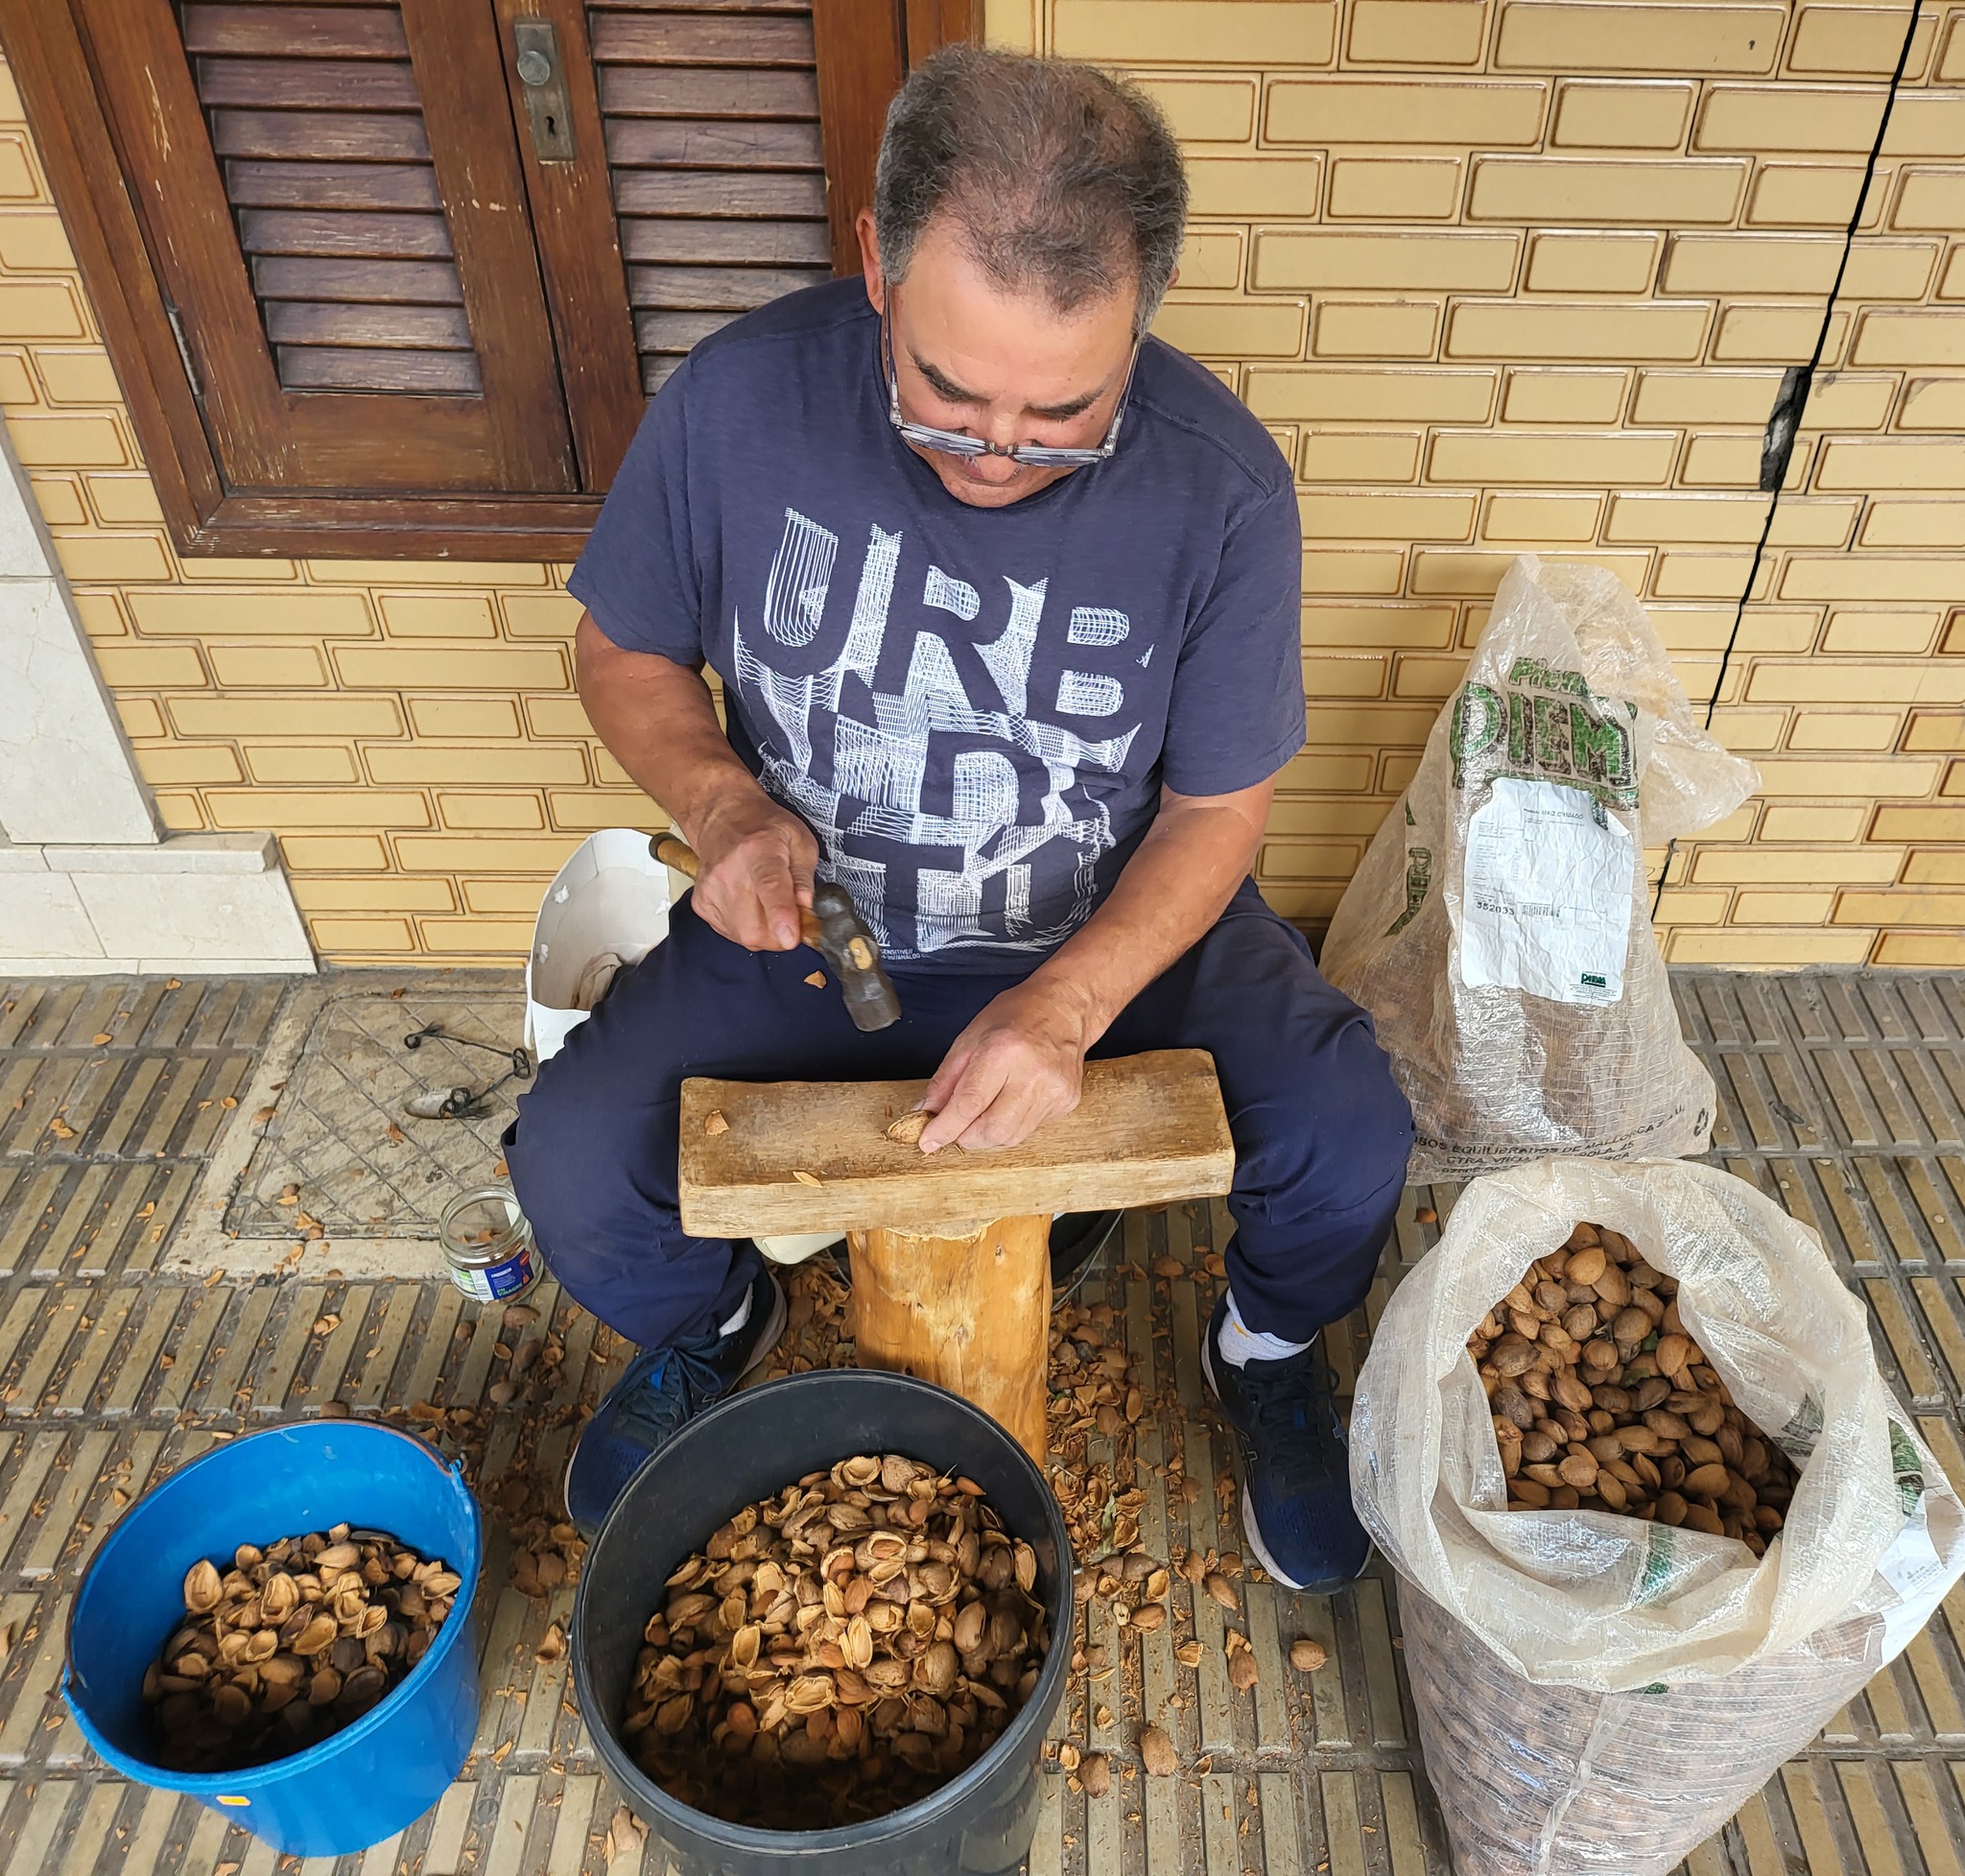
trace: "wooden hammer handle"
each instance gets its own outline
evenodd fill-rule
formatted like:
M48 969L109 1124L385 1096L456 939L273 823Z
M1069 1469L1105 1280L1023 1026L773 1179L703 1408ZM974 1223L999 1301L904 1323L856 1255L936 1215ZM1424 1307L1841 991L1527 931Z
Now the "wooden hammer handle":
M656 860L694 880L698 876L699 860L695 851L679 839L672 835L661 835L651 842L651 850ZM819 945L820 928L811 909L800 907L800 940L816 948Z
M651 843L652 854L658 861L693 880L697 877L699 864L698 854L679 839L672 834L655 837Z

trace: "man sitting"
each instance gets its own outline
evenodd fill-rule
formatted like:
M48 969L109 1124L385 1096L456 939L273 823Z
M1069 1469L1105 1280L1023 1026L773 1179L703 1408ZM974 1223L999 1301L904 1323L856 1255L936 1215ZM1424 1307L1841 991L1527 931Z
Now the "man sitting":
M1209 372L1146 333L1176 267L1187 194L1175 141L1147 98L1087 66L956 46L917 68L892 105L861 242L865 274L789 296L701 342L654 399L573 578L580 696L602 739L700 855L700 876L659 944L544 1066L507 1140L510 1176L545 1256L567 1292L644 1350L585 1428L567 1474L568 1512L591 1531L646 1455L768 1352L785 1324L784 1296L752 1244L690 1238L677 1213L676 1128L680 1080L931 1079L922 1151L1009 1147L1076 1104L1085 1057L1199 1047L1215 1057L1238 1153L1227 1290L1206 1333L1207 1376L1245 1449L1247 1541L1278 1580L1325 1589L1354 1577L1367 1555L1317 1333L1362 1300L1401 1191L1411 1120L1363 1013L1321 980L1305 940L1265 906L1250 876L1277 772L1302 745L1299 525L1290 468L1262 426ZM840 882L882 945L905 1015L886 1031L859 1033L797 935L815 878ZM727 732L700 671L722 676Z

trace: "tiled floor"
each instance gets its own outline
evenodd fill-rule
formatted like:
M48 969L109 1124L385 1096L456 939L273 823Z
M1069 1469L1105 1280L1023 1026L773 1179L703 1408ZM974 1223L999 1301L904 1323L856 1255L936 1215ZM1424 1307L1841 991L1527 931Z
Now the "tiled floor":
M447 1193L492 1174L501 1109L462 1125L404 1119L399 1099L414 1082L480 1084L501 1066L477 1050L407 1053L401 1036L430 1022L512 1045L519 1006L512 980L454 974L391 983L371 976L307 983L37 982L0 988L0 1866L13 1876L269 1875L273 1854L200 1807L126 1786L93 1765L58 1698L62 1625L81 1566L104 1528L144 1484L225 1434L321 1411L433 1421L467 1454L493 1535L481 1611L485 1698L476 1748L461 1781L404 1836L318 1876L626 1876L660 1858L605 1835L614 1807L571 1704L563 1662L537 1660L540 1641L571 1609L568 1587L521 1594L510 1562L550 1547L550 1493L580 1406L604 1389L624 1349L547 1285L537 1326L513 1333L431 1274L431 1223ZM1086 1635L1119 1665L1073 1697L1059 1731L1123 1768L1109 1796L1091 1802L1052 1778L1031 1876L1445 1875L1442 1837L1413 1744L1390 1585L1377 1574L1329 1602L1250 1583L1236 1616L1176 1584L1172 1624L1122 1648L1101 1604ZM1839 1270L1871 1305L1882 1359L1955 1479L1965 1479L1957 1414L1965 1365L1965 980L1902 976L1679 978L1684 1021L1722 1089L1716 1157L1820 1229ZM1693 1876L1960 1876L1965 1851L1965 1594L1957 1593L1923 1637L1688 1865ZM1228 1470L1229 1452L1204 1405L1195 1353L1222 1215L1205 1204L1129 1218L1124 1252L1078 1302L1109 1302L1148 1399L1140 1424L1086 1455L1145 1490L1140 1541L1157 1553L1234 1542L1212 1489L1187 1501L1172 1460L1205 1486ZM1373 1296L1338 1355L1349 1380L1389 1286L1437 1234L1415 1211L1451 1212L1451 1188L1413 1192ZM1143 1716L1168 1723L1184 1762L1176 1780L1125 1776ZM1221 1642L1231 1627L1247 1629L1259 1674L1246 1694L1230 1689ZM1324 1642L1331 1664L1302 1676L1283 1657L1299 1633ZM1197 1670L1173 1652L1189 1637L1204 1644ZM1170 1255L1185 1275L1147 1274Z

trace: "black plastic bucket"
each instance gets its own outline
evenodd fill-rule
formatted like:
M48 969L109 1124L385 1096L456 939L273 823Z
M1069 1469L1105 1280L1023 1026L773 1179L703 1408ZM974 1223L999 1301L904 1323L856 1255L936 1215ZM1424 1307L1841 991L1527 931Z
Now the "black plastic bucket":
M811 1372L739 1393L690 1424L643 1466L609 1514L585 1557L573 1621L573 1667L580 1709L596 1747L628 1805L661 1840L681 1876L942 1876L952 1871L989 1876L1017 1869L1032 1840L1040 1799L1038 1762L1042 1741L1062 1696L1072 1645L1072 1555L1067 1529L1049 1484L1027 1454L997 1423L959 1397L910 1376L842 1368ZM727 1517L803 1476L857 1454L895 1452L969 1477L982 1486L1009 1532L1030 1543L1038 1560L1037 1595L1047 1610L1052 1643L1036 1689L992 1748L965 1771L913 1805L867 1822L813 1832L780 1832L731 1824L685 1806L647 1778L619 1736L646 1623L666 1598L666 1579Z

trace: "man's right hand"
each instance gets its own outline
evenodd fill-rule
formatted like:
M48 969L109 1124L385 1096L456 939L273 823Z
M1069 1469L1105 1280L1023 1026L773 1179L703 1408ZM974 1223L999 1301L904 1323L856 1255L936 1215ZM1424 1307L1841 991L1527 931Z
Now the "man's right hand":
M800 943L799 909L811 906L817 843L804 822L773 800L737 756L719 721L711 694L698 668L657 654L626 651L609 641L589 614L582 614L575 634L579 694L601 739L641 787L667 810L700 860L693 904L716 932L747 949L788 951Z
M696 912L719 934L749 950L790 951L800 943L800 910L811 908L817 845L808 826L794 815L778 806L746 776L746 787L736 788L697 820L691 831L699 865L693 896Z

